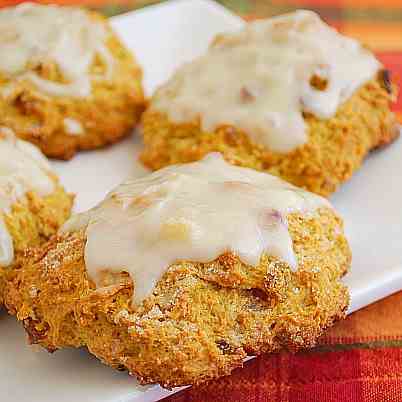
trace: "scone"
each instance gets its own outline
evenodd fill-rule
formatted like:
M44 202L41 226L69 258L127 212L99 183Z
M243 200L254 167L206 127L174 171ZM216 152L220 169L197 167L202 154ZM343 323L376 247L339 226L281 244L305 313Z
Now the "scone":
M242 31L218 36L206 54L192 62L179 68L172 78L156 91L142 120L145 148L141 158L144 164L154 170L166 165L197 160L212 151L220 151L230 163L271 173L307 190L326 196L333 192L359 168L365 156L374 148L390 143L399 133L394 115L390 110L390 102L396 98L396 88L390 83L390 77L376 58L356 41L341 35L327 25L312 11L300 11L293 13L248 24Z
M65 192L49 165L45 157L30 143L17 139L9 128L0 127L0 307L3 303L3 295L6 277L14 268L18 267L23 258L24 251L27 247L38 246L45 242L54 234L70 215L73 197Z
M117 141L130 132L139 119L144 107L144 96L142 86L142 73L133 56L125 47L102 16L84 9L25 3L17 7L0 9L0 125L9 127L21 138L36 144L47 156L64 159L70 159L77 150L93 149Z
M6 305L23 323L32 343L37 343L51 351L66 347L85 347L105 363L118 369L126 369L142 383L159 383L167 388L188 384L196 384L228 374L248 356L285 349L296 350L313 346L325 329L344 316L348 305L348 292L341 279L350 266L351 254L343 232L342 221L325 199L297 188L273 176L253 170L230 165L218 154L211 154L199 162L168 167L138 180L126 182L110 193L102 203L90 211L71 218L56 237L41 248L32 250L22 269L15 271L7 286Z

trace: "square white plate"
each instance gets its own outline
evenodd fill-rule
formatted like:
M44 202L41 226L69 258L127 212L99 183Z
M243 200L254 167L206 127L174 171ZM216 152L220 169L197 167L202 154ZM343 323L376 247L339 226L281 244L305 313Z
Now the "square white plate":
M400 204L402 197L401 175L402 169L402 140L388 148L369 156L362 169L331 199L345 220L347 231L353 252L353 263L352 270L345 280L350 289L352 297L351 312L369 304L402 288L402 209ZM3 313L0 317L0 401L83 402L140 402L154 401L169 394L158 386L140 387L135 379L107 367L84 351L76 350L63 350L51 355L44 351L27 345L24 331L15 319ZM156 86L165 81L179 64L190 60L205 51L211 38L219 32L236 29L242 26L243 21L215 3L204 0L178 0L113 18L111 23L125 42L135 53L145 72L145 84L148 95L152 93ZM69 191L77 193L76 211L85 210L100 201L108 191L128 176L141 176L147 171L136 161L141 145L137 135L105 150L79 154L70 162L52 162Z

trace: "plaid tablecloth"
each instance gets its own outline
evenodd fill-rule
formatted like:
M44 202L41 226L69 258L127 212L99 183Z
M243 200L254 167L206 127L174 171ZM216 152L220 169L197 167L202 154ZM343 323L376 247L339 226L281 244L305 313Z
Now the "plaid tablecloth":
M284 353L271 356L262 356L246 363L244 368L237 370L230 376L200 387L193 387L164 400L164 402L232 402L240 401L261 402L402 402L402 291L353 314L330 330L320 341L320 346L310 351L296 354ZM222 4L248 19L271 16L298 8L309 8L319 12L323 18L347 35L358 38L375 51L378 56L391 71L395 80L402 86L402 0L219 0ZM159 2L150 0L55 0L46 2L55 2L61 4L80 4L95 8L110 16L136 8ZM395 110L402 123L402 95L395 106ZM0 6L15 4L19 0L0 0Z

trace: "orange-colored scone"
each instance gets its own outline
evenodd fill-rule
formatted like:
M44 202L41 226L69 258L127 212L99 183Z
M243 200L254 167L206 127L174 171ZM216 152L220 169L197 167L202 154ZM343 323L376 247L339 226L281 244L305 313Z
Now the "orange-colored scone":
M197 187L206 183L202 180L192 182L187 174L168 172L123 185L102 204L90 212L72 219L59 235L42 247L30 251L20 270L13 271L6 288L6 307L22 321L32 343L40 344L51 352L64 347L85 347L106 364L134 375L144 384L158 383L167 388L190 384L196 384L231 373L234 368L241 366L245 357L287 349L293 351L314 346L317 338L336 321L344 317L349 301L348 291L341 279L350 266L351 253L343 231L343 222L332 209L324 204L308 213L296 212L283 216L277 210L265 209L265 202L261 202L262 212L254 215L255 205L237 213L237 219L222 227L223 240L215 230L217 224L231 216L223 210L214 211L209 207L216 202ZM237 194L247 200L258 188L249 182L230 181L219 183L212 181L211 186L217 189L217 197ZM247 251L248 255L227 248L207 262L188 259L186 252L204 253L210 239L214 239L207 248L232 243ZM260 229L249 234L261 240L267 234L272 252L257 253L257 262L254 266L245 262L258 247L244 231L254 227L252 222L256 218ZM277 256L288 234L295 265ZM203 200L199 208L197 202L190 211L175 203L188 197L189 192ZM283 195L297 199L307 193L290 187L286 182ZM136 192L148 179L151 185L141 196L128 196L128 188ZM184 251L174 263L162 264L182 246ZM137 230L140 237L138 242L127 241ZM126 270L121 266L128 258L133 260ZM114 266L107 260L111 254L118 263ZM211 170L220 170L220 164L211 164ZM120 212L130 217L119 221ZM163 211L171 207L172 214L164 215ZM144 231L144 218L149 231ZM136 247L144 251L136 255ZM171 190L177 194L176 198L171 197ZM149 249L149 238L154 246ZM156 219L158 213L165 218ZM161 276L156 275L162 267ZM239 220L246 223L239 226Z
M8 22L0 21L0 25L8 23L6 27L11 32L7 38L12 45L15 38L11 33L15 31L25 40L13 45L26 59L25 66L12 64L3 68L0 61L0 126L5 126L13 130L17 136L35 144L48 156L63 159L70 159L77 151L98 148L115 142L129 134L139 119L145 105L144 95L142 87L142 72L133 56L112 30L107 20L99 14L75 8L26 4L2 11ZM63 17L63 30L53 21ZM32 27L31 31L23 27L29 23ZM50 43L47 48L43 41ZM45 26L45 31L39 28Z
M252 168L276 175L300 187L325 196L330 195L358 169L369 152L378 147L383 147L395 140L400 135L395 115L390 109L390 103L395 99L396 89L392 89L392 93L385 87L382 72L378 79L370 81L341 106L335 116L328 120L318 119L310 114L305 114L304 118L308 128L308 142L287 154L274 152L261 145L252 142L246 133L232 126L223 126L212 132L205 132L201 130L199 122L190 122L186 124L176 124L169 120L166 114L151 110L145 112L142 119L142 126L145 148L141 155L141 161L149 168L155 170L167 165L198 160L207 154L214 151L220 152L228 162L241 166Z
M4 220L6 227L12 238L14 250L14 259L11 265L4 267L0 267L0 307L3 303L3 297L6 278L12 270L20 266L25 252L27 248L41 245L50 239L57 231L62 224L67 220L70 215L73 201L73 196L65 192L65 191L55 178L56 187L53 193L44 197L39 195L33 191L26 194L23 200L14 204L10 213L0 215Z
M25 250L29 247L40 246L48 240L70 216L73 200L73 196L65 191L46 159L34 145L16 138L11 131L0 126L0 279L0 307L3 303L3 297L6 278L12 270L20 266Z
M391 142L400 134L396 119L389 106L396 98L397 89L390 80L390 75L372 53L356 41L340 34L323 22L317 14L305 9L270 19L249 23L241 31L219 35L212 43L204 55L180 67L170 79L155 92L142 119L145 148L141 155L142 162L148 167L155 170L167 165L198 160L210 152L219 151L229 163L274 174L300 187L325 196L330 195L360 167L364 158L371 150Z
M349 300L347 289L340 280L349 267L351 254L342 232L342 222L329 210L322 210L316 218L306 219L297 215L289 217L290 229L299 261L303 261L298 273L291 273L288 266L267 255L262 256L259 265L252 270L231 253L224 254L209 264L195 263L179 263L171 265L153 293L139 308L132 308L131 301L134 285L128 276L109 278L110 284L106 281L102 290L96 290L93 282L88 279L84 259L85 236L79 232L56 237L43 247L32 251L21 269L14 271L14 276L7 286L6 307L22 321L32 343L38 343L52 352L60 348L85 346L105 363L115 368L126 369L144 384L158 382L167 387L198 383L229 374L234 368L239 367L246 356L286 349L295 350L312 346L325 329L344 316Z

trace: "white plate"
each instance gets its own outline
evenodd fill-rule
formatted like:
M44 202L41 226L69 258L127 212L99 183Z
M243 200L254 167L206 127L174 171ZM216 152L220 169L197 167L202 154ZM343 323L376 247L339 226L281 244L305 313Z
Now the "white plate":
M402 288L402 210L400 203L402 196L401 178L402 166L402 140L390 147L370 156L362 168L332 199L335 205L344 218L353 252L352 272L344 281L349 285L352 297L351 312ZM61 350L52 355L40 349L27 346L24 332L12 317L8 317L3 313L0 318L0 401L83 402L138 402L155 401L169 393L157 386L140 387L135 379L107 367L84 351L74 350ZM148 94L158 85L167 79L176 66L197 56L206 49L209 41L216 33L239 28L243 23L240 19L214 3L200 0L183 0L167 3L113 18L113 26L127 44L136 54L145 71L145 83ZM107 149L78 155L71 162L53 162L68 190L77 193L76 210L84 210L94 205L112 188L128 176L140 176L147 172L136 162L141 144L135 136Z

